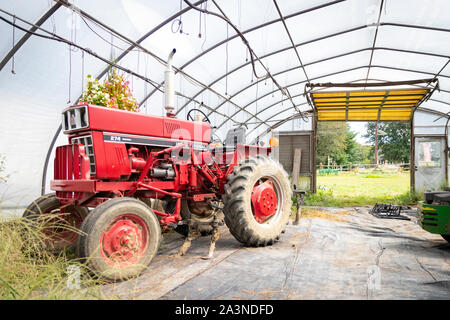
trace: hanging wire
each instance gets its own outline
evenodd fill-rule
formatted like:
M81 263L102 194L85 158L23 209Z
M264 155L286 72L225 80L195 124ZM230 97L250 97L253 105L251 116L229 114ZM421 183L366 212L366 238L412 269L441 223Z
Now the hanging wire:
M175 33L180 32L178 33L183 34L183 28L182 15L180 15L179 18L176 19L172 21L171 28L172 33ZM180 7L179 11L181 12L182 10L182 4L183 0L180 0ZM184 34L188 35L187 33ZM175 25L175 29L174 27Z
M229 40L228 42L229 34L229 30L228 25L227 23L226 30L227 39L226 46L226 69L225 86L225 96L229 95L228 94L228 60L229 56L228 47Z
M269 77L275 84L282 94L287 96L292 104L294 109L299 113L302 118L304 118L302 113L294 102L290 93L288 89L281 86L271 73L269 72L267 68L251 47L249 42L241 31L233 24L220 7L215 0L211 0L215 5L221 14L213 12L194 6L191 2L187 0L183 0L189 7L195 10L200 11L206 14L210 14L219 18L227 22L228 25L232 27L247 47L249 51L251 60L252 70L254 74L257 79L261 79L265 77ZM256 73L256 62L258 62L265 71L266 75L260 76Z
M80 17L82 20L91 31L101 39L108 44L121 51L125 51L129 52L133 51L137 51L140 49L135 49L129 50L118 46L112 43L104 37L94 30L86 19L81 15L80 16ZM112 33L108 31L108 32L111 36Z
M205 14L203 15L204 19L204 40L201 46L202 51L204 51L204 46L206 42L206 34L207 36L206 23L207 15ZM205 10L207 10L207 1L205 1Z
M55 18L53 14L50 16L50 20L52 25L53 34L57 33L56 32L56 29ZM51 9L53 5L52 6L53 1L51 0L47 0L48 5L48 9Z
M258 96L259 86L259 82L257 82L256 85L256 92L255 107L255 115L259 114L258 113L258 99L259 101Z
M248 41L242 32L233 24L220 7L215 0L212 1L221 13L217 13L210 11L194 6L191 2L187 0L183 0L189 7L195 10L202 12L206 14L210 14L219 18L225 21L228 25L232 27L247 47L249 51L252 65L252 69L255 74L255 76L259 79L269 76L276 84L279 89L286 95L285 88L281 87L275 79L271 74L267 72L267 69L260 59L253 50L250 45ZM262 76L258 76L256 72L256 68L255 63L257 60L266 72L266 74Z
M163 91L159 87L159 83L134 72L134 71L123 67L116 63L110 61L110 60L99 55L88 48L85 48L67 39L52 33L45 29L20 18L16 18L29 25L33 26L42 31L46 33L51 35L51 36L31 31L18 25L7 19L1 16L0 15L0 20L26 33L28 33L37 37L59 42L64 43L77 48L102 61L110 66L121 70L127 73L132 74L137 77L149 83L157 90L161 92ZM1 9L0 8L0 12L3 12L13 17L13 15Z
M70 43L68 47L69 49L69 69L68 86L68 99L67 104L70 104L71 102L71 86L72 68L72 51Z
M267 76L264 80L264 84L266 87L267 83ZM267 69L269 70L269 66Z
M140 70L140 50L138 50L137 57L137 72L141 71ZM132 89L134 92L134 81L132 83ZM134 80L134 75L133 77L132 75L132 80Z
M144 76L147 77L148 67L148 57L149 56L145 55L145 69ZM147 86L147 82L144 82L144 96L147 96L148 92ZM146 114L147 112L147 100L149 99L146 99L144 103L145 111Z
M108 65L110 71L113 67L134 76L152 85L152 87L159 92L163 92L159 83L143 76L108 59L99 55L91 49L80 45L68 39L53 33L40 26L38 26L18 16L17 19L29 25L34 27L38 30L47 34L44 34L30 31L5 18L0 16L0 20L1 20L22 31L38 37L54 41L65 43L71 46L71 49L80 50L102 61ZM182 76L186 80L194 85L207 89L213 93L219 98L229 101L229 99L223 96L223 95L193 78L181 70L175 68ZM118 34L118 36L126 42L128 42L140 48L142 51L156 59L157 62L164 65L167 63L143 47ZM94 20L87 16L88 19L112 35L116 32L106 29L104 26L100 25ZM85 14L74 6L68 6L68 8L81 16ZM14 15L0 8L0 11L12 17L15 16ZM174 93L183 97L189 100L194 100L187 97L179 92ZM109 42L112 47L116 47L113 42ZM234 119L228 118L232 121Z
M180 92L184 93L183 83L182 79L184 78L180 77L179 78L179 84ZM180 105L179 101L181 98L182 97L178 97L177 102L177 106L179 106ZM185 108L184 117L186 117L187 113L187 108Z
M13 19L13 23L14 23L12 30L12 36L13 34L12 41L12 47L14 50L15 44L15 30L16 18L14 15ZM15 54L13 54L12 59L12 65L11 72L12 74L16 74L15 69Z
M201 38L202 36L201 30L202 26L202 13L203 12L199 11L199 29L198 38Z
M112 33L110 33L111 39L110 44L111 42L110 51L110 57L111 61L114 61L115 57L114 46L114 37Z
M173 33L175 33L180 32L178 33L183 34L182 25L182 21L180 17L179 19L177 19L173 20L171 27L172 34ZM177 25L174 30L175 23Z
M77 34L76 27L76 19L75 10L72 10L71 17L71 23L70 38L71 42L76 43ZM74 52L78 51L78 48L70 46L70 50Z
M142 51L156 59L157 62L165 66L167 62L154 54L137 43L121 35L114 31L107 28L91 18L82 11L74 6L68 6L68 8L74 11L81 16L86 16L87 19L93 22L98 26L103 29L109 32L114 34L124 41L129 43L136 47L140 48ZM218 92L209 87L190 76L180 69L176 68L175 67L175 71L180 73L184 78L194 85L210 91L217 95L219 97L224 99L228 101L228 99ZM144 79L147 81L158 91L162 92L161 88L161 84L157 85L155 81L151 81L151 79ZM83 48L77 45L81 50L85 50L87 52L103 61L104 61L104 58L100 57L94 53L88 48ZM115 67L128 73L133 74L133 72L118 65L114 64L114 68ZM53 36L59 39L53 39L61 42L61 37L54 35ZM48 33L49 32L40 27L37 27L38 29ZM111 66L112 66L111 61L105 62ZM136 77L143 78L142 76L134 74ZM180 0L180 8L182 8L182 0ZM0 12L8 13L0 8ZM126 52L133 51L127 49ZM26 23L33 25L27 21ZM187 32L183 34L189 35Z
M53 34L56 34L56 26L55 17L53 13L50 18L51 21ZM52 0L48 0L49 9L50 8L51 8L53 4L52 3L53 1Z
M32 35L51 40L71 44L71 49L75 50L81 50L102 61L109 65L109 71L113 67L135 76L149 83L158 91L162 92L161 85L154 81L134 72L98 55L89 48L85 48L45 29L30 22L18 17L17 19L36 28L36 29L51 35L52 37L35 32L32 32L19 26L0 16L0 19L9 24L14 26L19 29ZM144 52L155 58L157 62L166 65L166 62L138 44L115 32L106 28L90 17L86 16L88 20L92 21L96 25L112 34L116 34L124 41L130 43L139 48ZM203 84L177 68L175 68L177 72L180 72L183 77L196 86L198 86L209 90L220 98L224 98L227 102L228 99L209 87ZM66 7L70 9L82 17L86 15L82 11L73 5L66 5ZM0 12L13 16L14 15L0 8ZM174 94L178 95L181 93L177 92ZM128 49L125 51L133 51ZM181 0L180 5L181 7L182 1ZM115 48L115 45L111 43Z
M82 78L81 76L82 80L82 88L84 91L84 82L85 64L84 55L84 51L81 51L82 57Z

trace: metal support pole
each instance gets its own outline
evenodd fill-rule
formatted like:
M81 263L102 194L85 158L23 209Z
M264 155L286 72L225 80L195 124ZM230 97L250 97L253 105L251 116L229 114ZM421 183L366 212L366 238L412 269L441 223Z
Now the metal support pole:
M414 127L414 110L410 121L410 191L413 192L415 191L415 148Z
M375 148L374 152L375 158L375 168L378 168L378 121L376 122L375 131Z

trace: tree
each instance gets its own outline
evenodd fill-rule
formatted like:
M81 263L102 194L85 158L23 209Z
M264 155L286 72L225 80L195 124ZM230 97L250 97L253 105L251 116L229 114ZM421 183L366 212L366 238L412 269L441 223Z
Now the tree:
M354 163L358 163L362 161L362 154L361 154L359 149L359 145L356 141L355 138L357 134L349 130L349 128L348 127L347 134L347 135L345 143L345 150L347 157L347 163L349 162Z
M394 163L403 162L409 162L410 156L410 122L379 122L378 129L386 133L386 135L379 135L378 138L379 154L381 154L384 160ZM376 122L369 122L367 125L367 133L363 136L366 138L373 144L375 144L375 130Z
M374 158L373 156L374 154L374 147L369 145L364 145L358 144L357 147L357 152L360 156L358 161L355 161L356 164L356 162L360 163L367 164L373 163L372 162Z
M319 163L328 164L328 156L339 165L346 165L349 163L370 163L369 155L373 147L359 144L355 139L357 134L351 131L349 125L344 122L318 122L317 139L317 152L316 161L318 165Z
M345 122L318 122L317 139L317 155L316 153L317 164L321 163L326 164L328 163L328 157L332 157L332 161L336 161L337 164L342 164L347 162L347 156L345 151L347 138L348 127Z

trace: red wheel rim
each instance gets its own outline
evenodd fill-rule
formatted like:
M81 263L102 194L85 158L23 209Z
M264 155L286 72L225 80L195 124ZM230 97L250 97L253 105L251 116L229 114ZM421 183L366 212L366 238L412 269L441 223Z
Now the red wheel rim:
M113 222L108 227L101 235L100 242L100 252L103 259L109 265L118 268L123 268L138 263L143 256L148 246L149 238L149 230L147 225L141 217L133 214L124 214L115 218Z
M44 241L50 246L57 249L62 249L74 243L78 236L78 231L83 221L83 216L78 211L73 208L65 207L61 208L55 209L49 209L42 213L50 215L48 218L43 215L44 222L42 232L44 233L45 237Z
M258 223L263 223L273 216L277 212L278 204L278 199L277 194L272 181L268 180L265 181L259 180L254 186L252 192L251 199L253 216Z

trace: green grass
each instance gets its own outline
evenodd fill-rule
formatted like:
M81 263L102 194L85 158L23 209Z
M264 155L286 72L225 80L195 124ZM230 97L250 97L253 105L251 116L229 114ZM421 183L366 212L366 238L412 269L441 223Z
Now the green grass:
M372 205L378 202L400 204L404 205L417 203L420 198L419 194L409 193L410 179L409 173L399 173L385 174L377 172L368 174L357 174L321 175L317 177L317 185L321 187L325 187L325 191L318 188L318 193L306 195L305 205L347 207L368 205Z

